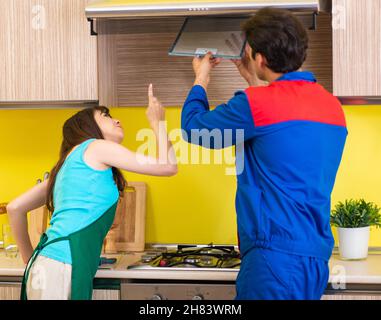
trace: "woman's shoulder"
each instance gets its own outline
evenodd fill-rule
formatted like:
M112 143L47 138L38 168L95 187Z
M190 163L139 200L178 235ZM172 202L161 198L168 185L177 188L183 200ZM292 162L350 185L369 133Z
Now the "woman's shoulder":
M83 154L83 158L85 162L86 162L97 169L103 170L110 167L110 166L104 164L102 160L103 157L102 157L105 153L109 153L111 149L118 145L118 144L112 141L107 140L103 139L92 139L88 144L87 148L84 150Z
M95 141L100 140L95 138L94 138L91 138L87 139L80 143L79 146L86 146L90 144Z
M95 150L102 150L114 142L103 139L91 138L89 139L88 139L79 144L78 147L82 148L85 151L90 150L90 149L94 151Z
M102 151L106 149L114 146L119 144L112 141L111 141L104 139L97 139L93 138L93 139L86 140L85 142L87 142L89 149L90 147L94 150Z

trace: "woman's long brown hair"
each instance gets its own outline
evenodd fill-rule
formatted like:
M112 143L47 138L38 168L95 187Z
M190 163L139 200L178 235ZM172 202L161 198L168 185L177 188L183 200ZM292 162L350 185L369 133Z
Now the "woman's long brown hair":
M64 162L67 156L74 147L91 138L100 139L105 139L100 129L95 120L95 111L100 111L109 115L109 109L103 106L95 106L97 107L87 108L80 111L67 120L64 124L63 129L63 140L61 146L59 158L58 162L52 169L49 177L48 184L47 200L46 205L51 214L54 210L53 190L55 183L56 177ZM123 192L127 185L127 183L120 170L112 166L113 177L121 196L123 196Z

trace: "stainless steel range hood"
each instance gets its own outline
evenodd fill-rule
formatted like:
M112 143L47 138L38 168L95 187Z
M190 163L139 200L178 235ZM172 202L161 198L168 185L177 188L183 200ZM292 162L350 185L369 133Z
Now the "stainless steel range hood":
M318 12L328 7L329 0L279 0L275 1L263 0L219 1L213 0L205 1L151 0L132 1L122 0L104 0L91 3L86 9L86 14L89 19L102 18L120 18L151 17L180 16L209 15L232 14L248 14L264 7L274 7L287 9L297 11Z

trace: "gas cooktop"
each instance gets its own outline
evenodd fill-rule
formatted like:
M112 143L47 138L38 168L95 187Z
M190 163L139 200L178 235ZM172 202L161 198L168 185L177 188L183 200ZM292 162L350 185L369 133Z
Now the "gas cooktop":
M135 264L129 266L128 269L173 270L209 270L213 269L215 271L238 271L241 262L239 253L234 246L226 246L209 244L204 246L198 245L177 245L177 247L158 247L148 251L143 254L140 261Z

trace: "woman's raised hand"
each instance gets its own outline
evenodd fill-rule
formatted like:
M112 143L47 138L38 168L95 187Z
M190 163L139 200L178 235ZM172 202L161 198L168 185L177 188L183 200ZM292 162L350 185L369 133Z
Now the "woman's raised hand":
M154 96L153 92L153 88L152 84L150 84L148 90L148 106L146 111L146 115L149 122L152 128L157 128L159 124L160 121L164 121L165 119L165 110L159 100Z

